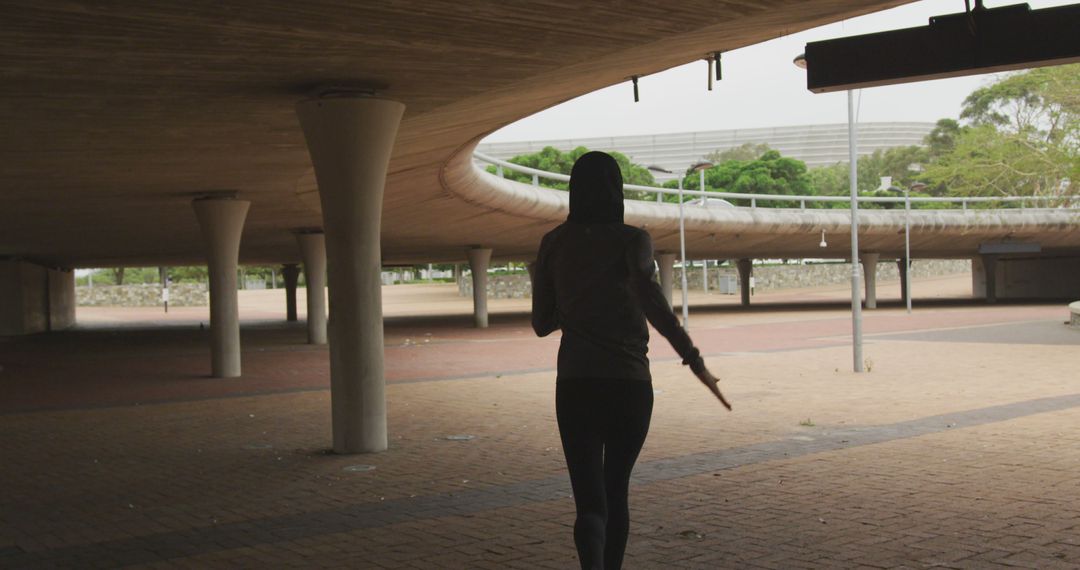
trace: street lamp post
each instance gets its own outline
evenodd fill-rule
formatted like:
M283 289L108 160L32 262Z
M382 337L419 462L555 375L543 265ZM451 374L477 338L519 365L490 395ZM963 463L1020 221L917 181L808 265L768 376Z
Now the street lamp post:
M853 327L853 355L855 372L863 372L864 368L862 354L862 327L861 300L859 291L860 271L858 252L858 212L857 189L857 136L855 127L853 90L847 90L849 145L849 182L851 197L851 259L852 271L851 276Z
M914 183L908 188L904 189L893 186L888 187L887 190L895 192L902 192L905 197L905 245L904 268L904 282L906 310L909 315L912 311L911 268L912 267L910 249L910 191L925 188L925 184L919 183Z
M864 365L862 355L862 310L859 288L860 274L858 248L858 211L857 170L857 138L855 125L853 92L848 89L847 94L848 128L849 140L849 178L851 214L851 293L854 372L864 372ZM798 67L805 70L807 66L805 54L801 54L794 59L793 63Z
M682 313L683 319L682 324L685 331L689 332L688 325L688 302L686 266L685 230L684 225L683 194L683 184L681 175L678 179L679 237L680 235L680 257L682 265L681 277L682 301ZM670 174L671 171L658 166L647 166L649 170Z
M712 162L701 162L690 167L699 173L699 191L705 192L705 171L714 166ZM703 291L708 294L708 265L707 260L702 262L703 274ZM703 207L708 207L708 197L702 196L701 202ZM686 263L684 259L684 276Z

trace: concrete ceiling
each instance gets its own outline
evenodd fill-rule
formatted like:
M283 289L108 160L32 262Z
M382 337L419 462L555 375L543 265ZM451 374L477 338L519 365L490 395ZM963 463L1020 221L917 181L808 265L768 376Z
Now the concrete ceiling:
M645 75L700 58L843 18L898 5L903 1L810 0L637 2L552 0L504 2L405 0L391 2L303 1L26 2L0 0L0 257L20 257L60 266L148 265L202 263L201 241L189 201L198 194L225 190L253 202L240 248L242 263L296 262L299 257L292 230L321 225L318 213L302 195L310 185L310 162L293 106L319 85L364 82L386 85L380 94L408 105L390 167L383 212L383 249L385 262L461 260L466 244L492 245L497 256L526 254L551 224L468 202L440 182L445 166L491 131L550 106L636 75Z

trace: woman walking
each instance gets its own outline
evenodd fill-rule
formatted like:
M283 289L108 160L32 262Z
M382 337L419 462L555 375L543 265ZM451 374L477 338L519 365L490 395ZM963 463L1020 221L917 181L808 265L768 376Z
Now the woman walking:
M645 231L623 224L623 181L617 161L603 152L590 152L579 158L572 169L570 184L570 212L567 221L544 236L533 272L533 329L541 337L561 328L556 397L557 418L577 511L573 535L583 570L620 569L629 529L628 490L631 472L648 432L654 399L647 354L649 336L646 319L666 338L698 378L730 409L688 335L679 323L658 284L653 281L654 268L651 238Z

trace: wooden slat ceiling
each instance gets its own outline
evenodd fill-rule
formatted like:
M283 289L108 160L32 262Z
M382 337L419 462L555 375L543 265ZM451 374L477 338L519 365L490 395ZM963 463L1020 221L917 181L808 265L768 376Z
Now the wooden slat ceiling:
M311 166L294 111L295 102L326 83L373 82L388 86L381 94L408 105L391 164L383 213L383 241L385 262L461 260L466 244L484 243L507 255L527 255L548 224L491 211L452 197L439 185L439 171L458 152L498 128L550 106L639 74L644 75L700 58L707 52L733 49L831 21L897 5L903 1L810 0L645 2L542 0L509 2L405 0L373 2L259 0L124 2L120 1L0 1L0 257L21 257L61 266L200 263L201 245L190 201L194 194L220 190L234 191L253 202L240 253L245 263L295 262L299 257L291 230L319 225L319 214L296 194Z

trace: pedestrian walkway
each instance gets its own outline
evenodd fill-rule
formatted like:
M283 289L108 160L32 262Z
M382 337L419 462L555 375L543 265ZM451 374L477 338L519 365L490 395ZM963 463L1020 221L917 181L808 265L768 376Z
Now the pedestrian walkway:
M390 450L376 455L331 456L327 349L304 345L304 327L274 322L274 307L244 328L244 377L208 379L208 350L194 310L147 325L147 314L111 309L112 326L100 320L68 333L0 341L0 567L163 567L572 568L576 563L571 533L574 513L553 414L555 340L533 338L519 300L500 305L488 330L469 329L467 309L440 289L390 289L386 335ZM691 313L692 332L736 409L725 413L660 341L652 344L657 408L635 477L627 568L1080 568L1080 394L1075 368L1080 353L1080 332L1065 326L1068 309L1057 304L988 306L964 301L925 302L908 316L897 303L866 313L866 374L851 373L850 320L839 289L806 306L791 306L778 294L745 311L723 301ZM435 317L415 316L422 297ZM404 297L409 310L391 310Z

